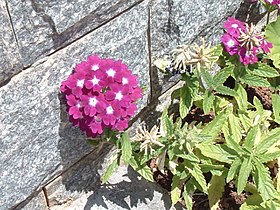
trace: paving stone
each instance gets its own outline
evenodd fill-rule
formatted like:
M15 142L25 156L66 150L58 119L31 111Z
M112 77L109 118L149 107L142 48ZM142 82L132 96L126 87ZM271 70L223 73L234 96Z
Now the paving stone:
M8 11L6 6L5 1L1 1L0 4L0 20L1 24L0 33L0 67L1 65L0 74L0 83L8 79L13 75L18 72L22 70L23 66L21 62L21 60L18 49L17 42L14 35L12 26L10 20Z
M36 63L26 70L12 78L8 84L0 88L0 139L1 143L0 152L0 198L0 205L5 209L16 205L48 182L82 157L90 152L92 148L85 142L84 137L79 130L72 127L68 122L59 89L61 81L65 80L72 70L75 64L85 59L89 54L97 53L104 57L111 57L115 59L122 59L134 73L138 75L141 86L146 86L147 90L143 98L138 104L140 109L146 106L149 90L148 52L146 39L147 21L147 16L146 4L138 6L107 24L47 58Z
M119 167L117 171L111 176L107 184L102 185L99 183L93 183L93 180L97 173L95 163L100 163L100 161L95 162L94 155L90 159L92 160L83 161L76 167L69 171L69 174L64 174L57 180L56 180L47 187L47 193L52 203L50 206L50 210L58 210L62 209L67 210L79 209L92 210L122 210L126 209L135 210L139 209L143 210L182 209L179 205L173 208L171 204L170 197L167 192L158 185L147 181L140 177L140 175L131 168L123 165ZM101 175L104 171L104 166L108 164L109 159L104 162L104 163L99 172ZM69 179L73 181L70 181L72 189L66 187L68 183L60 180Z
M123 11L135 4L141 2L141 0L116 0L118 1L108 0L103 1L95 0L59 0L61 1L51 0L46 1L42 0L28 0L24 1L10 0L8 2L10 10L11 18L13 22L16 35L19 43L20 51L25 67L31 64L39 58L41 58L45 55L50 53L54 50L62 47L108 21Z
M31 200L28 200L17 206L18 207L13 208L13 210L49 210L48 205L47 207L46 199L43 192L41 191L40 190L39 194L35 195L34 196Z
M205 37L210 37L211 42L219 42L220 37L222 30L223 21L229 16L233 15L239 7L241 0L230 0L226 1L220 0L211 0L207 1L201 0L192 1L180 0L153 0L150 5L151 29L151 41L152 63L159 58L169 54L172 49L181 44L186 43L191 43L199 38L200 36ZM175 83L178 79L171 77L164 77L161 72L154 68L153 69L153 92L155 97L166 90Z

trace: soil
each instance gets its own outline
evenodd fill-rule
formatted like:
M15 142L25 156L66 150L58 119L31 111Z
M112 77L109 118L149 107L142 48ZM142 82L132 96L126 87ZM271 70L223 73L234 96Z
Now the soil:
M219 210L238 210L245 201L249 194L250 193L244 192L240 195L237 194L237 191L233 180L231 182L225 185L225 189L219 204ZM253 97L255 96L262 102L264 109L272 110L271 98L272 90L269 88L265 88L249 86L246 90L248 94L248 101L252 103L253 101ZM173 175L170 170L166 169L162 172L158 170L154 159L148 163L150 167L154 173L154 180L164 188L169 191L171 191L171 187ZM196 107L192 107L192 109L184 121L188 123L194 122L201 123L207 123L212 120L214 115L212 114L205 115L202 110ZM193 196L193 210L210 210L208 196L202 192L196 191ZM278 170L278 166L277 162L272 162L268 164L270 169L272 179L276 176ZM207 182L209 182L211 178L211 174L204 174ZM232 88L229 83L228 87ZM182 203L184 206L184 201Z

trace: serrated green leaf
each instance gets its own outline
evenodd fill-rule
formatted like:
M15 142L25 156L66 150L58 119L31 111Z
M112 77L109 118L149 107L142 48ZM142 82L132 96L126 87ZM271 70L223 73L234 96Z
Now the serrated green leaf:
M243 127L245 130L245 132L249 132L248 131L252 126L253 125L252 120L248 117L247 113L241 113L243 114L239 114L239 118Z
M127 133L125 132L121 134L121 139L120 137L121 145L122 155L122 159L123 159L125 163L129 163L130 160L132 155L132 150L131 141L130 141Z
M164 136L168 136L172 135L174 131L174 127L173 123L169 117L168 116L168 112L167 108L165 108L162 114L161 119L161 126L163 129Z
M234 96L232 97L237 96L237 93L233 90L225 86L221 85L222 86L215 87L215 91L220 94L225 95Z
M215 98L214 94L213 94L209 91L207 90L204 95L203 100L203 110L205 114L208 114L213 106L213 103Z
M197 182L199 184L203 191L204 192L206 193L207 191L206 181L200 168L198 164L192 164L193 166L193 168L188 168L189 171L192 176Z
M227 112L223 112L214 118L214 120L213 120L205 126L201 132L201 134L208 135L210 139L204 142L209 142L216 139L216 138L221 132L222 128L224 124L227 119Z
M269 170L257 159L255 157L254 161L255 169L255 173L253 173L253 176L257 186L258 191L260 192L263 199L265 200L269 200L273 198L276 192L271 179Z
M252 150L255 144L255 142L259 142L261 137L261 131L258 125L253 127L252 127L247 134L244 142L244 145L247 149Z
M190 88L189 87L185 85L180 90L180 98L179 109L180 115L182 119L186 117L189 111L193 104L193 100Z
M202 67L200 72L204 82L206 83L208 89L209 88L213 86L213 78L211 74L205 69L203 68Z
M248 106L247 92L246 91L241 84L237 83L235 87L235 90L237 94L237 96L235 96L236 101L240 110L245 111L247 110Z
M228 183L232 180L233 180L235 176L239 171L242 163L242 159L239 157L237 157L232 163L230 168L228 172L227 179L226 177L226 182Z
M228 117L229 128L229 132L232 139L233 138L234 141L238 143L241 141L242 137L242 131L239 119L232 113L230 113Z
M263 106L260 100L255 96L254 95L253 102L255 107L257 111L257 112L261 114L262 113L264 109L263 110Z
M224 191L224 187L226 183L225 182L225 177L224 175L220 176L213 175L208 185L208 195L209 203L211 210L215 210L218 209L220 200L221 199Z
M247 158L243 159L243 161L241 165L238 177L237 187L237 191L238 195L240 195L244 189L248 180L250 174L252 170L252 161L251 157L249 158Z
M219 71L218 72L213 78L213 82L214 86L220 85L224 83L228 77L232 74L233 70L233 66L230 66L226 67L222 69Z
M145 167L138 168L136 171L143 177L147 180L151 182L154 182L153 175L152 171L151 170L148 166L143 166Z
M280 101L280 96L277 94L272 94L272 105L274 117L274 121L278 123L279 125L280 123L280 105L279 107Z
M171 194L171 198L172 204L176 204L180 199L181 191L179 187L180 185L180 177L179 177L176 175L174 175L172 179Z
M261 77L254 75L247 74L243 76L240 79L240 81L246 84L254 86L265 87L269 87L270 85L270 83L265 79Z
M270 51L269 56L273 61L274 66L275 66L278 68L280 68L280 18L279 15L276 21L271 23L266 26L266 31L265 29L266 37L267 41L271 42L273 46L273 47Z
M261 155L258 156L258 159L261 161L259 162L266 163L270 161L272 161L278 158L280 158L280 151L276 151L276 152L269 153L265 153Z
M248 66L249 71L252 75L253 74L257 76L266 77L275 77L279 76L279 74L277 70L275 68L271 67L268 65L267 64L258 62L259 63L252 64Z
M106 183L108 181L110 177L118 167L119 166L118 159L118 155L114 155L116 156L113 156L112 160L110 161L112 161L107 168L104 174L101 178L102 183Z
M278 129L274 129L270 132L272 133L273 133L273 134L264 139L256 146L255 153L260 155L264 153L272 146L279 141L280 141L280 130ZM272 131L275 130L275 132Z
M195 185L193 185L193 177L191 177L188 182L186 182L184 186L183 197L186 204L187 209L192 209L193 205L192 198L192 194L194 193L195 189Z
M218 161L227 163L231 164L236 157L236 152L230 149L225 145L215 145L205 144L201 144L197 146L198 148L204 156L214 159Z

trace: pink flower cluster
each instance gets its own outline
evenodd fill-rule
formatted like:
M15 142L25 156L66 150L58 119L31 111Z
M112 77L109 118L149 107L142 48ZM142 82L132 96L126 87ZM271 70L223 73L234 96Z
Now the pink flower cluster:
M272 47L271 43L266 41L263 35L255 29L254 25L249 26L249 25L234 18L230 17L224 24L225 32L222 37L221 40L223 44L226 51L231 55L235 55L235 54L239 55L240 62L241 62L245 65L252 64L258 61L257 54L261 52L269 53Z
M69 119L73 124L75 126L86 132L87 136L92 137L102 134L106 127L115 130L122 131L128 127L128 121L135 113L137 109L135 102L142 97L142 91L138 84L137 78L122 61L115 61L111 59L102 59L95 55L89 55L87 60L77 64L73 72L61 85L61 91L65 94L67 102L67 110L70 116Z
M263 0L266 2L270 4L278 7L279 10L280 8L280 0Z

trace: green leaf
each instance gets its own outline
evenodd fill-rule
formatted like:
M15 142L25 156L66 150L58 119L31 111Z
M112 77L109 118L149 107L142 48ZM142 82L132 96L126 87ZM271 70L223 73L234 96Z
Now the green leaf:
M233 70L233 66L230 66L226 67L222 69L219 71L218 72L213 78L213 82L214 86L216 86L224 83L228 77L232 74Z
M130 141L127 133L125 132L121 134L121 138L120 139L121 143L122 155L122 159L123 159L125 163L129 163L130 160L132 155L132 150L131 141Z
M260 154L259 155L264 153L272 146L279 141L280 137L280 129L275 129L271 130L271 134L272 132L273 134L264 139L257 145L255 150L256 154ZM276 132L273 132L274 131Z
M280 105L279 107L280 101L280 96L277 94L272 94L272 105L274 117L274 121L278 123L279 125L280 123Z
M201 144L197 146L200 150L203 155L210 158L214 159L218 161L227 163L231 164L234 158L235 160L236 156L236 153L232 150L231 150L225 145L219 145Z
M194 193L195 189L195 185L193 183L193 177L191 177L188 182L186 182L184 186L183 197L186 204L187 209L192 209L193 205L192 198L192 194Z
M182 119L186 117L189 111L193 104L193 99L190 88L189 87L185 85L180 90L180 98L179 109L180 115Z
M171 120L168 116L168 112L167 108L165 108L162 114L161 119L162 127L164 131L165 135L165 136L169 136L173 134L174 130L174 126L172 121Z
M224 187L226 183L225 182L225 177L224 175L220 176L213 175L209 183L208 188L208 195L209 203L211 210L215 210L218 209L219 205L220 197L221 199L224 191Z
M245 75L244 76L240 78L240 81L246 84L254 86L265 87L269 87L270 85L270 83L265 79L261 77L253 75L247 74Z
M272 161L278 158L280 158L280 151L276 151L276 152L269 153L265 153L261 155L258 156L258 159L261 161L259 162L266 163L270 161Z
M179 177L176 175L174 175L172 180L171 193L171 198L172 204L176 204L180 199L181 191L179 187L180 187L180 177Z
M207 89L204 95L203 102L203 110L205 114L208 114L213 106L213 103L215 98L214 94L213 94L209 91Z
M216 139L216 138L221 132L223 126L226 121L228 116L227 117L227 112L223 112L214 118L214 120L213 120L205 126L201 132L201 134L209 135L208 136L212 138L209 140L204 142L210 142Z
M252 170L252 161L251 157L249 158L245 158L242 163L240 169L239 176L238 174L237 191L238 195L240 195L244 189L248 180L250 174Z
M279 76L279 74L277 70L275 68L271 67L268 65L267 64L258 62L259 63L252 64L248 66L249 71L252 75L253 74L257 76L266 77L275 77Z
M260 140L261 135L261 131L258 125L253 127L252 127L247 134L247 135L244 142L244 146L250 150L252 150L254 146L255 142L259 142Z
M253 173L253 176L257 186L258 191L260 192L263 199L265 200L269 200L273 198L276 192L271 179L269 170L257 159L255 157L254 162L255 168L255 173Z
M227 179L226 177L226 182L228 183L232 180L233 180L235 176L239 171L241 166L242 160L240 157L237 157L232 163L230 168L228 172Z
M204 82L205 82L208 88L212 87L213 85L213 79L211 74L205 69L203 68L202 67L200 72Z
M151 170L148 166L143 166L145 167L138 168L137 171L139 174L147 180L151 182L154 182L153 175L152 171Z
M260 100L255 96L254 95L253 102L255 107L258 113L262 114L263 110L264 110L263 107L263 106Z
M222 86L215 87L215 91L220 94L225 95L234 96L232 97L237 96L239 95L233 90L225 86L221 85Z
M242 133L241 133L242 131L239 119L232 113L230 113L228 117L229 129L230 127L229 131L232 138L233 138L235 142L239 143L241 141L242 137Z
M273 46L274 47L270 50L271 52L269 55L269 56L273 61L274 66L275 66L278 68L280 68L280 18L279 15L276 21L271 23L266 26L266 31L265 29L266 37L267 41L271 42Z
M206 194L207 190L206 181L200 168L198 164L192 164L193 166L193 168L188 168L188 169L190 173L194 178L200 186L202 188L203 192L205 192Z
M235 96L236 101L240 110L245 111L247 110L248 106L247 92L246 91L244 88L241 84L237 83L235 87L235 90L238 96Z
M248 117L247 113L241 113L243 114L239 114L239 118L243 127L244 128L247 133L248 131L252 126L252 124L253 124L251 119Z
M118 156L117 154L112 158L111 162L107 168L104 174L101 178L102 183L106 183L109 179L110 177L118 167L119 165Z

